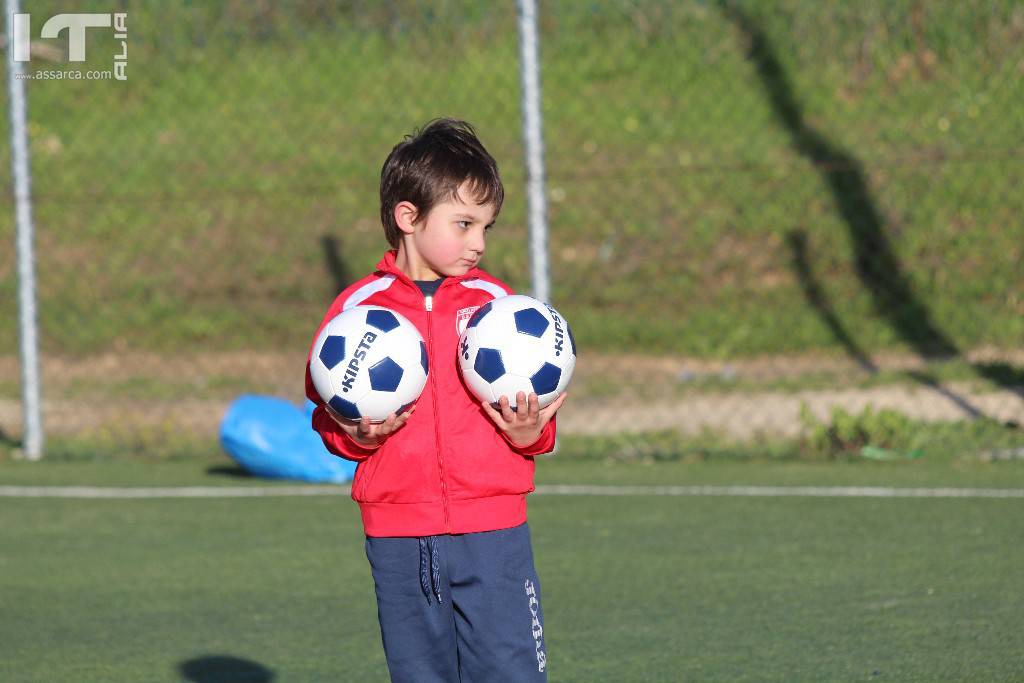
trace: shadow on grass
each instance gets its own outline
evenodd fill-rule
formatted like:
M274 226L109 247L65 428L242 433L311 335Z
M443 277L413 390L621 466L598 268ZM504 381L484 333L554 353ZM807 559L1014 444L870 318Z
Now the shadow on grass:
M861 348L847 330L833 309L827 296L813 273L807 253L807 237L805 231L795 230L787 234L786 241L790 251L792 266L796 273L805 298L845 350L849 356L855 360L862 369L873 374L877 373L878 369L866 351Z
M225 476L237 478L252 479L253 475L239 465L216 465L207 468L206 473L210 475L219 476Z
M766 34L746 12L729 0L719 0L719 6L726 18L736 26L744 39L748 59L754 64L774 113L789 135L794 149L815 166L830 191L837 210L847 226L854 252L855 273L870 294L876 313L888 322L904 342L927 360L947 360L964 355L955 343L936 325L926 304L917 298L886 235L885 222L870 192L862 165L854 156L806 123L789 79ZM806 253L806 234L797 230L787 237L793 265L801 284L805 297L850 356L871 373L877 370L867 353L859 347L839 319L812 271ZM1024 371L1004 364L976 363L971 366L979 376L1024 397ZM952 401L969 416L978 417L983 414L965 398L956 394L925 372L915 372L912 377Z
M1019 395L1024 388L1024 368L1016 367L1008 363L1000 362L995 363L976 363L971 366L980 374L987 379L1003 387L1016 387Z
M343 250L339 239L333 236L323 235L321 241L326 267L331 277L333 289L331 299L355 281L351 271L342 256Z
M269 683L275 678L275 673L257 662L225 655L209 655L185 661L178 665L179 674L188 681L196 683Z
M22 442L9 435L0 427L0 449L13 451L22 448L23 446Z

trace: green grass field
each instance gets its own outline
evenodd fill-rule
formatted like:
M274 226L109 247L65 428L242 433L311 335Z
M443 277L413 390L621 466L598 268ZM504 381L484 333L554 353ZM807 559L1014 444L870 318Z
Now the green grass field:
M543 592L551 681L833 681L1010 682L1024 678L1024 638L1019 627L1024 598L1019 579L1024 531L1023 501L962 499L762 498L534 495L529 515ZM357 509L346 497L188 500L108 500L2 499L0 506L0 653L0 679L10 683L180 681L211 683L387 680ZM961 461L870 464L618 463L556 458L538 462L538 483L866 485L1024 488L1024 464ZM225 475L226 460L196 459L165 463L0 463L0 480L7 484L138 486L273 484ZM219 657L245 660L249 678L217 672Z

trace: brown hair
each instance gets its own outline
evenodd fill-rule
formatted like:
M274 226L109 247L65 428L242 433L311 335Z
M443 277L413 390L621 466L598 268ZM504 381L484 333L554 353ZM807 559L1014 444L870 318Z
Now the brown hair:
M496 163L477 137L473 128L468 122L447 118L432 120L427 126L405 139L393 148L382 167L380 189L380 209L382 222L388 243L394 248L398 247L402 234L394 218L394 209L401 201L408 201L417 207L417 222L426 217L437 203L455 199L460 186L468 180L473 198L479 204L494 204L496 216L503 203L504 191Z

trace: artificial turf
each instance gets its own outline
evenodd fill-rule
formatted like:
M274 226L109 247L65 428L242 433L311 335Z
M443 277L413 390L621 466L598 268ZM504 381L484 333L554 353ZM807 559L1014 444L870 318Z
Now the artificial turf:
M530 504L530 521L543 596L551 681L1010 681L1024 678L1024 636L1018 627L1024 599L1019 578L1024 500L594 496L534 495ZM353 503L342 496L313 498L116 500L0 499L0 584L4 617L0 621L0 681L194 681L206 683L387 680L358 514ZM1024 468L1017 463L786 464L557 462L540 462L538 483L672 483L874 484L1024 488ZM0 463L1 483L159 485L256 483L224 474L222 461L172 463Z

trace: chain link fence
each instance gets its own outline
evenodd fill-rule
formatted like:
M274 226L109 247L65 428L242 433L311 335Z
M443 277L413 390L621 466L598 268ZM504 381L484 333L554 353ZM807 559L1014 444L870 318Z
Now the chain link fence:
M571 322L582 353L570 399L559 418L565 451L621 457L701 457L722 452L842 458L862 454L866 445L896 456L935 452L1006 457L1021 453L1024 409L1024 271L1024 8L1015 2L649 1L541 2L539 20L553 301ZM232 398L249 391L302 399L302 373L311 333L335 293L371 269L385 246L376 208L380 164L400 137L438 115L468 119L501 165L508 198L488 246L485 268L526 292L529 276L515 2L302 0L290 2L52 2L32 2L33 41L28 88L46 425L50 457L140 454L157 457L215 449L216 426ZM56 72L111 69L112 34L90 32L87 64L70 63L60 41L35 40L46 16L67 12L128 12L128 81L62 78ZM20 437L14 248L0 248L0 429L9 452ZM0 244L14 245L13 208L9 190L0 213ZM0 161L0 184L11 187L7 146Z

